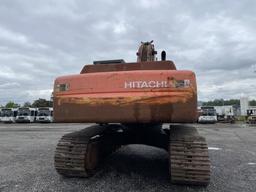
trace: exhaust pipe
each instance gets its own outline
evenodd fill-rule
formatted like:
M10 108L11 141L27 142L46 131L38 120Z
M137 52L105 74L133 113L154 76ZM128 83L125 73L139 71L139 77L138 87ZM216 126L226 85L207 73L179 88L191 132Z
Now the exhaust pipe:
M166 53L167 52L163 51L161 53L161 60L164 61L166 60Z

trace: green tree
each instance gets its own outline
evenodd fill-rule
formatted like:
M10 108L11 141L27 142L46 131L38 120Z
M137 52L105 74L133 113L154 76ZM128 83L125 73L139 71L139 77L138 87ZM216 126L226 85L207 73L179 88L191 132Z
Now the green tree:
M217 106L230 105L234 105L239 106L240 104L240 100L238 99L232 99L228 100L220 99L215 99L212 101L203 102L203 106Z
M203 102L203 106L220 106L224 105L224 100L222 99L216 99L212 101Z
M10 101L4 106L7 108L15 108L20 107L20 105L16 103L12 102L14 101Z
M32 105L32 107L52 107L53 106L53 102L45 99L40 98L36 100L35 100Z
M256 100L252 100L249 102L250 106L256 106Z
M23 107L31 107L32 106L30 102L25 102L23 105Z

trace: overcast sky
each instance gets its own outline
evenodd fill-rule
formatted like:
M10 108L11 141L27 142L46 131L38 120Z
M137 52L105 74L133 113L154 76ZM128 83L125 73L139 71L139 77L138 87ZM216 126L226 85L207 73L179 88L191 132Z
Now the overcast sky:
M74 0L39 0L35 1L17 0L1 0L0 7L0 104L4 104L10 100L20 103L40 98L49 99L52 91L53 82L56 77L62 75L79 73L84 64L90 64L93 60L122 58L128 61L136 61L136 51L141 41L154 40L155 46L159 53L164 49L167 53L167 58L174 61L178 69L190 69L195 71L197 75L199 100L208 100L216 98L238 98L242 95L248 95L255 99L256 93L256 39L256 1L212 0L179 0L175 1L167 0L131 0L127 1L115 0L94 1Z

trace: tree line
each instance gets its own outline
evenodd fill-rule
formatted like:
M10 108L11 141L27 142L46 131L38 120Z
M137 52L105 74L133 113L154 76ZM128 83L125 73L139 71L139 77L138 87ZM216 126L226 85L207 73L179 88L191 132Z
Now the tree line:
M229 105L233 105L240 106L240 100L238 99L231 99L227 100L221 99L213 99L215 100L204 102L201 104L204 106L218 106ZM249 105L252 106L256 106L256 100L251 100L250 102L249 100Z
M34 103L26 102L22 105L16 103L12 101L10 101L3 106L1 107L10 108L26 107L31 107L35 108L42 107L53 107L53 101L40 98L34 101L32 102Z

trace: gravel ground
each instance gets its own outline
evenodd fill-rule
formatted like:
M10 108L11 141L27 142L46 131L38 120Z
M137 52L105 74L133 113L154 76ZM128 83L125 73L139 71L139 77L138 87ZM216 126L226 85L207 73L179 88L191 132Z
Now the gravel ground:
M204 125L195 125L201 134L206 137L209 145L210 158L212 163L212 171L211 182L208 187L201 187L181 186L171 185L169 181L168 168L168 154L164 150L143 145L130 145L123 147L108 158L102 165L97 173L89 179L81 179L75 178L69 179L60 177L55 171L53 164L53 159L55 146L62 135L66 133L81 129L90 125L80 124L4 124L0 123L0 191L60 191L117 191L143 191L147 192L154 191L177 191L181 192L190 191L231 191L256 192L256 127L239 124L232 125L228 124Z

